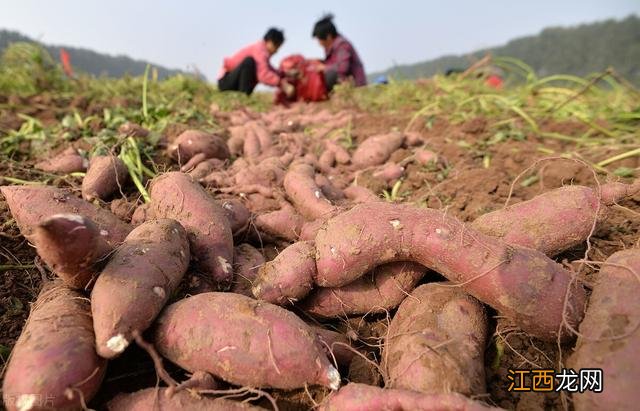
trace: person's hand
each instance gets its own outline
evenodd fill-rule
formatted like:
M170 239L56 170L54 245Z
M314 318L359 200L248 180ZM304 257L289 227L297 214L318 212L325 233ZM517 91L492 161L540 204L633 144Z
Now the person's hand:
M294 97L295 93L295 87L287 81L286 80L282 80L280 87L287 97L287 98L291 98Z

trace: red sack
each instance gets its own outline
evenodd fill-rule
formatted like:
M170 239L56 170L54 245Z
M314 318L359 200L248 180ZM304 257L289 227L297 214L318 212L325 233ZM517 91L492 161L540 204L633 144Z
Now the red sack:
M282 60L279 67L281 72L283 72L287 81L295 87L295 95L290 98L287 97L282 90L278 90L276 94L276 104L285 104L296 101L306 101L306 102L327 100L327 95L323 73L315 69L319 63L317 60L307 60L301 55L297 54L286 57Z

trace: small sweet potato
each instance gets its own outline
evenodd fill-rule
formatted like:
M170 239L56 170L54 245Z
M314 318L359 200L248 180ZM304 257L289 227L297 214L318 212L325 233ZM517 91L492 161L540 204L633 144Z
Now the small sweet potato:
M425 166L430 164L435 165L439 162L439 158L438 154L428 149L423 148L415 150L414 155L415 160L420 164Z
M318 336L319 340L329 359L333 359L335 357L337 364L341 367L348 367L352 360L356 354L354 353L355 349L349 349L348 346L351 346L349 340L345 335L338 332L327 329L318 325L310 325L313 330L315 331Z
M191 170L190 169L189 173L193 179L200 181L199 180L216 171L220 171L224 165L224 161L216 158L212 158L203 161L198 164Z
M44 160L35 164L34 168L48 172L66 174L76 172L81 172L87 170L88 161L81 156L74 147L69 147L59 154L49 159Z
M230 154L226 142L219 136L205 132L191 129L181 133L169 147L169 152L172 158L179 161L184 164L199 153L204 154L204 159L215 158L224 160L229 158Z
M94 396L100 386L106 370L106 361L96 354L92 320L89 302L83 295L67 288L61 282L57 281L44 286L16 343L4 375L3 388L3 398L6 408L10 411L21 411L51 409L79 409Z
M130 221L133 214L137 207L135 202L130 202L124 198L116 198L110 202L110 206L109 207L112 213L125 222Z
M298 212L304 217L311 220L330 215L336 211L336 207L326 198L322 191L315 182L315 173L313 167L307 164L301 163L291 165L284 179L284 187L287 195L291 200Z
M128 137L138 137L143 138L148 136L149 131L138 124L130 122L123 123L118 129L118 133Z
M575 327L582 318L585 296L584 288L571 280L572 274L539 251L503 243L498 239L483 234L441 211L405 205L376 202L361 204L329 220L325 228L321 229L315 239L317 254L317 269L316 284L325 287L336 287L348 284L382 263L397 261L413 261L436 271L455 283L462 283L462 289L512 319L524 330L542 339L555 340L559 330L564 329L563 318ZM569 333L563 332L562 337L567 338Z
M299 240L304 241L311 241L315 240L318 232L326 223L329 217L322 217L312 221L306 222L302 225L299 237Z
M230 137L227 141L227 146L229 150L231 155L237 156L243 153L243 148L246 131L245 126L232 126L228 128L229 134L230 132Z
M332 140L325 140L326 149L334 153L335 161L339 164L347 164L351 161L351 157L346 149L334 141Z
M343 192L348 199L355 203L376 202L382 200L374 192L365 187L352 185L343 190Z
M389 184L394 182L403 176L405 170L404 167L399 165L395 163L389 162L383 166L373 173L373 177L381 180Z
M154 339L157 350L165 357L188 371L204 370L232 384L285 389L291 389L317 384L337 389L340 383L339 373L331 364L321 348L314 331L297 316L283 308L238 294L213 292L196 295L179 301L167 307L158 319Z
M537 249L548 255L554 255L583 242L588 238L595 220L602 221L607 217L609 206L640 191L640 179L632 184L612 183L601 186L601 196L596 190L582 186L565 186L539 195L530 200L514 204L505 208L478 217L472 224L474 228L486 234L500 238L507 243Z
M336 288L315 288L310 295L301 302L300 307L306 312L317 317L328 318L343 317L347 315L383 312L394 308L400 304L414 288L426 272L426 268L416 263L395 262L381 265L352 283Z
M403 144L404 136L398 132L390 132L392 133L371 136L361 143L354 152L352 157L352 161L355 166L361 168L380 165L387 161L393 152Z
M452 287L450 283L428 283L417 288L400 305L390 324L382 355L384 368L388 378L386 388L401 388L426 393L437 393L456 392L466 395L476 395L486 392L484 364L484 355L488 327L486 313L481 303L458 288Z
M119 394L107 404L107 411L147 411L151 410L172 411L181 411L185 410L200 411L253 411L264 410L263 408L244 403L221 398L211 398L190 393L189 391L184 390L174 393L170 396L167 388L148 388L133 393Z
M323 172L328 172L332 169L335 164L336 160L335 156L335 152L329 150L325 150L321 155L318 160L318 168Z
M243 143L243 156L248 159L254 159L260 156L262 150L258 136L255 132L253 128L248 127L245 133L245 137Z
M576 410L630 410L635 409L638 396L637 382L640 378L640 332L637 327L640 316L640 283L638 279L640 272L640 250L636 248L617 252L609 257L602 265L592 292L584 319L580 325L578 340L574 352L568 361L568 366L574 369L601 369L603 373L603 392L586 391L573 393L573 403Z
M130 232L122 246L117 249L96 281L91 294L91 303L96 340L96 348L99 355L105 358L113 358L122 353L133 339L134 330L141 333L147 329L163 307L177 287L185 273L189 263L189 245L186 231L177 221L168 219L159 219L145 222Z
M131 226L123 222L110 212L74 196L67 190L53 187L41 186L1 186L0 191L4 196L15 220L23 236L31 242L35 241L34 235L36 227L47 218L56 214L78 214L88 218L95 223L100 230L100 234L110 245L114 246L123 241L126 236L131 230Z
M333 202L337 202L346 198L344 194L337 186L332 183L331 179L321 174L316 174L314 178L316 185L320 188L322 192L329 201Z
M252 288L253 295L257 298L275 304L283 305L303 298L310 292L316 272L315 257L315 248L312 241L299 241L284 249L276 258L260 267Z
M82 197L88 201L92 201L97 198L104 200L119 190L128 180L129 176L127 167L121 159L111 154L106 156L99 156L93 157L90 161L89 167L82 181Z
M252 287L254 281L258 274L258 269L265 263L265 259L261 252L249 244L244 243L234 247L234 280L230 292L244 295L253 298Z
M378 387L364 384L350 383L328 398L317 410L322 411L441 411L449 410L462 411L476 411L499 410L488 406L483 403L475 401L456 393L434 394L427 394L401 389L385 389Z
M196 182L186 174L178 172L168 172L153 179L150 186L151 207L156 217L171 218L177 220L187 230L191 244L191 253L200 269L211 276L218 286L224 289L230 285L232 278L233 238L230 224L223 208Z
M145 203L138 206L134 211L131 217L131 224L135 226L142 224L144 222L153 218L153 211L149 203Z
M255 219L254 223L257 229L269 235L291 241L297 240L302 230L304 223L303 217L287 202L283 201L280 209L275 211L259 214Z
M35 229L34 238L34 244L38 253L44 262L71 288L84 289L99 270L103 259L114 249L106 242L100 232L99 228L88 218L75 214L57 214L43 220Z

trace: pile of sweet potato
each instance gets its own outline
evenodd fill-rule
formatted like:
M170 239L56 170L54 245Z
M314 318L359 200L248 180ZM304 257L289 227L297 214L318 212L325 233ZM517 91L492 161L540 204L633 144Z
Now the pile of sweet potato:
M216 115L227 127L221 135L189 129L167 144L172 169L148 181L149 202L137 204L121 199L130 183L126 165L116 155L91 158L81 189L81 197L70 190L43 186L0 186L18 227L57 279L45 285L13 350L4 378L3 399L8 410L82 409L99 390L109 362L137 343L153 356L164 387L119 395L106 405L108 409L254 409L271 403L263 401L256 405L217 396L243 391L269 397L265 392L325 387L319 408L329 410L377 410L488 409L491 405L472 399L486 393L484 362L492 314L507 318L530 335L543 340L570 343L581 333L571 363L578 367L600 366L616 378L615 393L607 397L575 394L576 409L604 408L633 399L632 381L640 375L637 290L640 271L640 250L625 250L602 264L601 277L590 298L574 273L551 258L587 240L595 225L606 219L609 206L640 191L640 182L604 184L595 189L569 185L487 214L468 224L443 210L388 202L358 183L358 177L368 173L389 188L403 176L409 163L439 167L446 163L419 135L394 131L346 145L339 132L357 118L351 113L314 112L305 105L258 114L244 111ZM386 315L389 324L373 358L371 347L341 325L348 316ZM347 382L350 365L357 358L372 362L382 377L383 387ZM81 170L86 161L70 150L40 166L58 173ZM189 381L178 381L162 367L161 357L194 376ZM123 202L131 212L113 214ZM398 149L410 154L396 162Z

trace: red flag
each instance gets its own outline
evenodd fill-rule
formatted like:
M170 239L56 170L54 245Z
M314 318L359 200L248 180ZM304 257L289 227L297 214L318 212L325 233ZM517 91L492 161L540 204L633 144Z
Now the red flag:
M60 58L64 72L69 77L73 77L74 75L70 60L70 56L68 52L62 48L60 50Z

